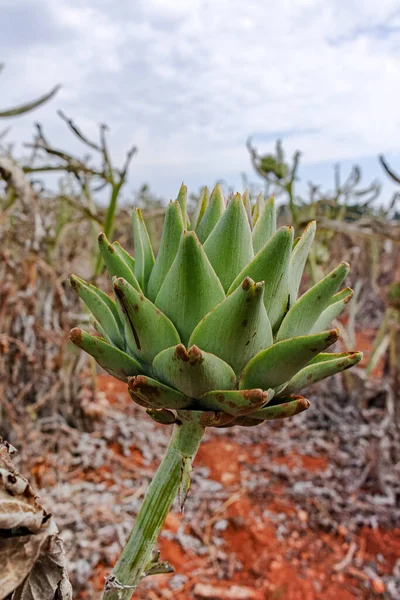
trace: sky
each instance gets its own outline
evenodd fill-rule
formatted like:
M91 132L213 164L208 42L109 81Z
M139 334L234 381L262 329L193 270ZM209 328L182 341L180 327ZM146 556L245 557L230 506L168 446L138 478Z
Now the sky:
M146 181L158 196L173 198L183 179L192 191L221 179L240 191L242 187L241 173L246 173L249 180L262 187L262 182L252 170L245 142L250 135L261 153L273 150L276 138L281 138L289 157L297 148L302 151L300 191L310 179L328 189L332 184L332 164L342 161L345 174L354 162L362 166L365 184L377 177L385 182L384 198L393 190L379 166L376 154L383 152L400 172L400 8L398 0L251 0L117 0L0 0L0 60L6 64L0 78L1 94L0 109L38 97L59 82L63 88L50 103L31 114L12 120L8 139L19 144L32 138L34 121L40 121L54 144L72 150L80 149L55 112L60 108L88 134L95 138L99 122L106 122L110 128L110 146L117 165L122 163L126 149L135 144L139 148L131 167L126 195Z

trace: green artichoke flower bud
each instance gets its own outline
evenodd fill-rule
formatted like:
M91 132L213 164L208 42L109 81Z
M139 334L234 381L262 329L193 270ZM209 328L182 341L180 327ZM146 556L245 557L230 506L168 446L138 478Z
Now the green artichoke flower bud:
M352 291L348 288L339 291L349 269L348 263L343 263L298 298L298 292L304 268L315 234L315 222L311 222L296 242L292 227L276 228L275 201L259 197L252 208L247 194L236 194L227 203L218 184L210 195L205 187L193 217L191 230L186 207L187 187L182 185L177 200L168 204L159 251L155 259L141 210L134 209L133 220L135 259L116 242L111 244L103 233L99 237L99 246L113 284L115 300L78 277L71 275L71 283L92 313L100 337L73 328L70 340L91 355L111 375L128 383L129 394L157 422L167 424L189 416L191 410L204 415L204 424L220 427L256 425L271 419L290 417L307 409L310 401L299 395L307 386L351 367L362 359L360 351L337 354L324 352L339 338L339 331L329 326L351 299Z

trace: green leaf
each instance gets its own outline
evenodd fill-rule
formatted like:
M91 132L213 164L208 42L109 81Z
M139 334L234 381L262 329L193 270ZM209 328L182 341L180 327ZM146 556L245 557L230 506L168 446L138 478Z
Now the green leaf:
M295 303L304 269L315 235L316 229L316 221L311 221L306 227L302 235L295 245L290 259L289 274L289 281L290 307Z
M112 245L116 251L117 253L130 269L133 275L135 268L135 259L118 243L120 242L115 241Z
M153 362L153 371L156 377L165 383L177 389L187 396L195 398L215 389L233 389L237 378L231 367L220 358L210 353L205 352L193 345L188 351L182 343L175 347L164 350L156 356Z
M239 385L239 389L247 389L258 388L267 389L272 388L274 389L289 380L309 362L314 356L334 343L339 338L339 330L331 330L317 334L298 337L293 338L279 342L260 352L252 358L245 368L240 378Z
M320 381L325 378L336 374L350 368L360 362L363 356L362 352L349 352L337 354L331 353L321 354L317 355L309 364L295 375L289 382L283 391L284 395L296 393L313 384Z
M225 201L221 187L218 183L214 188L212 192L205 212L201 220L197 226L196 229L197 236L201 243L204 243L214 228L224 212L225 208Z
M249 414L262 407L270 401L274 394L273 390L264 391L260 389L254 389L250 390L215 390L203 395L197 400L196 405L207 411L222 411L231 415L236 416Z
M246 266L252 259L254 255L253 253L251 231L247 215L240 194L236 194L229 203L224 213L205 242L204 249L209 259L225 290L227 290L235 278Z
M206 185L205 187L202 188L199 199L197 203L196 208L192 217L191 222L191 229L195 231L197 227L202 219L208 205L209 199L209 191Z
M346 308L346 306L353 296L353 292L350 288L346 288L333 296L331 300L331 304L323 311L317 320L312 328L310 333L316 333L323 330L327 329L331 324L333 320L337 318L342 311Z
M228 290L227 295L231 294L241 283L246 276L250 277L255 281L265 281L264 303L273 331L279 324L287 308L288 300L288 276L289 262L293 238L293 227L281 227L274 235L235 279Z
M188 227L189 223L187 212L187 186L183 183L182 183L176 200L179 204L181 209L182 216L185 227L185 228Z
M162 236L160 246L155 263L150 276L148 284L147 295L151 301L154 301L167 274L176 256L179 246L181 237L184 229L182 213L179 202L169 202L166 212Z
M122 277L126 280L139 291L141 291L139 284L135 276L132 272L130 267L127 263L125 259L121 257L119 250L112 245L108 240L105 234L101 233L98 238L99 247L111 280L115 277Z
M128 384L128 390L133 400L140 405L149 408L159 409L166 408L175 410L187 408L193 404L193 399L189 398L177 390L169 387L149 377L140 374L139 376L130 378Z
M272 401L271 405L256 411L249 416L249 418L264 421L292 417L308 409L311 403L305 398L301 396L291 396L279 397L279 404L274 404L275 400ZM277 398L275 402L278 402ZM241 424L246 424L242 422Z
M247 277L240 286L203 318L193 331L188 346L195 344L203 350L217 355L232 367L236 373L240 374L241 370L250 359L261 350L271 345L273 341L271 326L263 303L264 287L264 282L256 283Z
M183 232L177 255L160 289L154 304L159 308L169 317L176 327L182 340L186 344L195 326L210 310L225 298L223 288L194 232Z
M133 358L124 352L100 338L92 335L78 328L73 328L70 333L70 339L75 345L82 349L95 358L99 365L110 374L124 382L128 381L128 377L139 374L143 372L141 365Z
M260 206L257 211L258 216L254 215L254 227L252 237L254 252L257 253L260 251L276 232L276 214L275 199L272 195L263 205L257 200L256 206Z
M134 208L132 215L132 219L134 240L135 264L135 275L142 290L146 293L147 285L154 263L154 256L148 232L140 209Z
M321 314L331 303L332 296L340 286L348 273L350 268L347 262L342 262L339 266L301 296L299 300L294 304L285 317L279 329L277 337L278 341L297 336L305 335L311 331Z
M134 356L143 362L151 364L155 356L162 350L171 346L174 346L180 342L180 338L176 329L170 320L149 300L126 281L122 278L115 278L113 281L114 291L122 310L125 320L125 333L127 346Z
M119 348L124 348L124 343L120 332L119 321L114 312L110 307L109 302L104 300L102 296L94 290L91 286L75 275L71 275L70 280L71 285L92 313L95 318L100 324L108 339Z

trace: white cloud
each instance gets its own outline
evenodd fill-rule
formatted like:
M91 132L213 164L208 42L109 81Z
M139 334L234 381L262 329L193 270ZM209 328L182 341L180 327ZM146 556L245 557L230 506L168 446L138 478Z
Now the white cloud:
M136 1L87 0L84 5L76 0L42 0L36 4L35 20L24 22L24 15L30 0L4 1L3 13L11 15L9 24L5 18L2 26L12 30L13 42L0 41L2 57L8 67L2 76L2 105L8 105L39 94L60 80L64 86L60 96L31 119L27 117L13 125L15 138L28 139L29 124L35 117L43 122L47 130L59 139L63 128L54 115L59 106L94 133L98 122L106 120L112 128L112 146L121 160L125 149L133 140L140 148L133 165L133 176L136 182L149 181L157 192L171 195L182 178L195 185L221 178L229 180L244 170L250 172L248 156L244 144L248 135L291 131L284 145L290 152L300 147L306 162L344 159L398 151L400 126L398 96L400 89L399 44L391 29L399 26L398 2L394 0L353 0L339 3L334 0L250 0L197 0L186 4L178 0L144 0ZM260 148L269 148L259 141Z

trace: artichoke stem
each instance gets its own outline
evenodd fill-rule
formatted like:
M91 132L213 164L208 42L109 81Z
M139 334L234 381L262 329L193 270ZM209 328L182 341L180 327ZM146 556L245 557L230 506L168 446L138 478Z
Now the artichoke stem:
M129 600L141 580L146 576L146 572L151 565L153 550L166 518L176 495L181 492L182 484L187 488L187 482L183 481L190 468L204 434L204 428L196 418L174 425L173 433L165 456L159 467L155 476L151 483L128 540L111 574L107 580L100 600Z

